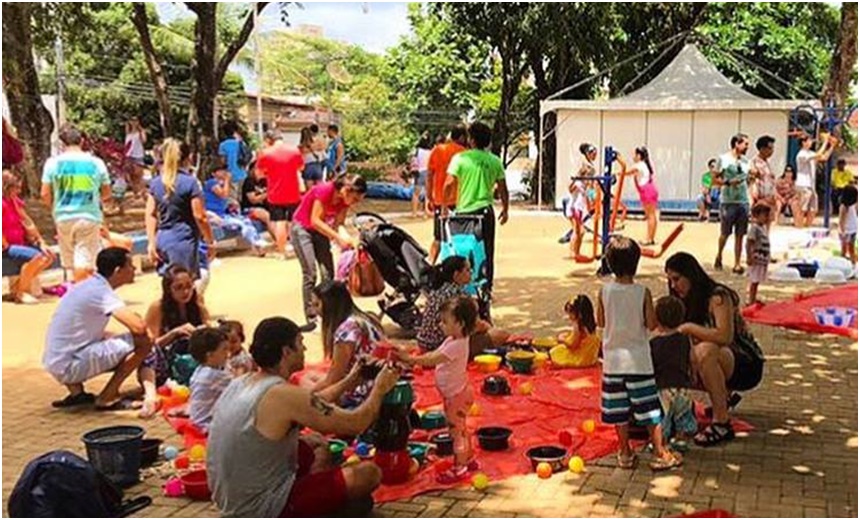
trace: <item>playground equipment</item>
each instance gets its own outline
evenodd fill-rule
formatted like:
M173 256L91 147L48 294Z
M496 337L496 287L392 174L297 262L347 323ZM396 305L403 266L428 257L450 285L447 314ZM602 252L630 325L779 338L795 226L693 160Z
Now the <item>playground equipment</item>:
M680 234L683 230L683 223L679 223L676 227L659 246L661 247L657 250L643 248L641 251L641 256L648 258L660 258L668 249L674 241Z

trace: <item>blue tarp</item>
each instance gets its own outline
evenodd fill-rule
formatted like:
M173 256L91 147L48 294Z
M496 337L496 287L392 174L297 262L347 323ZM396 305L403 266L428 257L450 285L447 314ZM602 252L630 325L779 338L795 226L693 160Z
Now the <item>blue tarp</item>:
M401 200L411 200L413 192L412 188L395 183L387 182L368 182L368 187L366 195L367 198L376 199Z

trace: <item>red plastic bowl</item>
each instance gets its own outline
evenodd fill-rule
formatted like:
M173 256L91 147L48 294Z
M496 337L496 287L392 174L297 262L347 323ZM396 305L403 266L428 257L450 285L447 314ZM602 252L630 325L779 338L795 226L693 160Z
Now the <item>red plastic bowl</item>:
M211 500L211 492L208 486L206 470L197 470L185 474L180 477L184 490L186 496L194 500L207 501Z

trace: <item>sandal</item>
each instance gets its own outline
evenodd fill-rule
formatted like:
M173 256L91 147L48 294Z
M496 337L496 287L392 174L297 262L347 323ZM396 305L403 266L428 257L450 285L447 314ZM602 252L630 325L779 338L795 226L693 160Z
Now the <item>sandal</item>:
M739 275L743 275L745 271L744 267L740 266L735 266L732 270L733 273Z
M74 395L70 394L63 399L54 401L51 403L54 408L64 408L83 405L89 405L95 403L95 395L87 392L82 392Z
M656 457L649 463L649 467L654 471L665 471L679 467L683 464L683 460L681 456L668 450L663 457Z
M453 467L439 474L436 479L439 484L448 485L457 483L467 478L469 474L469 470L467 466L462 466L460 467Z
M620 452L617 455L617 464L619 468L624 469L633 469L637 461L637 457L635 453L632 452L626 455Z
M709 425L701 432L694 437L694 441L698 446L705 447L710 447L721 443L730 441L734 439L735 435L733 428L730 422L725 423L713 423Z

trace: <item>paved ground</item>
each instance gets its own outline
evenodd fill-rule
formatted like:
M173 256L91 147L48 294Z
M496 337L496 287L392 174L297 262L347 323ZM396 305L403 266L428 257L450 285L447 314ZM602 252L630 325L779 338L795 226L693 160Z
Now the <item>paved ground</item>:
M591 463L584 475L561 474L542 482L532 475L495 482L484 493L466 489L431 494L380 506L377 515L401 517L612 516L671 516L694 510L722 508L741 516L857 516L857 343L829 336L813 336L764 327L753 327L769 359L763 386L745 397L739 415L755 426L755 431L722 448L691 450L681 471L655 476L644 463L634 472L615 469L611 458ZM9 493L26 462L47 450L62 448L83 452L80 436L90 429L112 424L140 423L133 414L97 414L89 409L72 413L52 410L48 402L61 396L64 391L39 369L45 327L56 303L47 302L30 308L3 303L2 473L4 514ZM562 259L567 250L554 242L564 225L558 217L516 216L500 232L496 316L503 327L543 334L562 329L562 301L575 292L594 294L598 286L591 266L578 266ZM270 314L300 317L299 270L296 261L235 257L222 259L206 297L215 315L241 319L249 330ZM218 515L211 505L161 497L159 476L151 475L128 492L152 494L155 503L140 516L202 517ZM697 252L709 266L717 233L715 225L689 224L674 248ZM140 311L158 295L158 280L149 273L119 293ZM643 261L641 279L658 295L666 292L659 259ZM149 436L179 441L162 420L144 422ZM784 297L812 287L803 284L765 288L763 297ZM415 222L404 225L418 240L430 238L430 222ZM310 336L310 361L320 359L319 335ZM744 280L722 274L721 279L740 289ZM631 223L626 231L635 237L642 233L642 223ZM807 466L810 473L799 474L794 466Z

